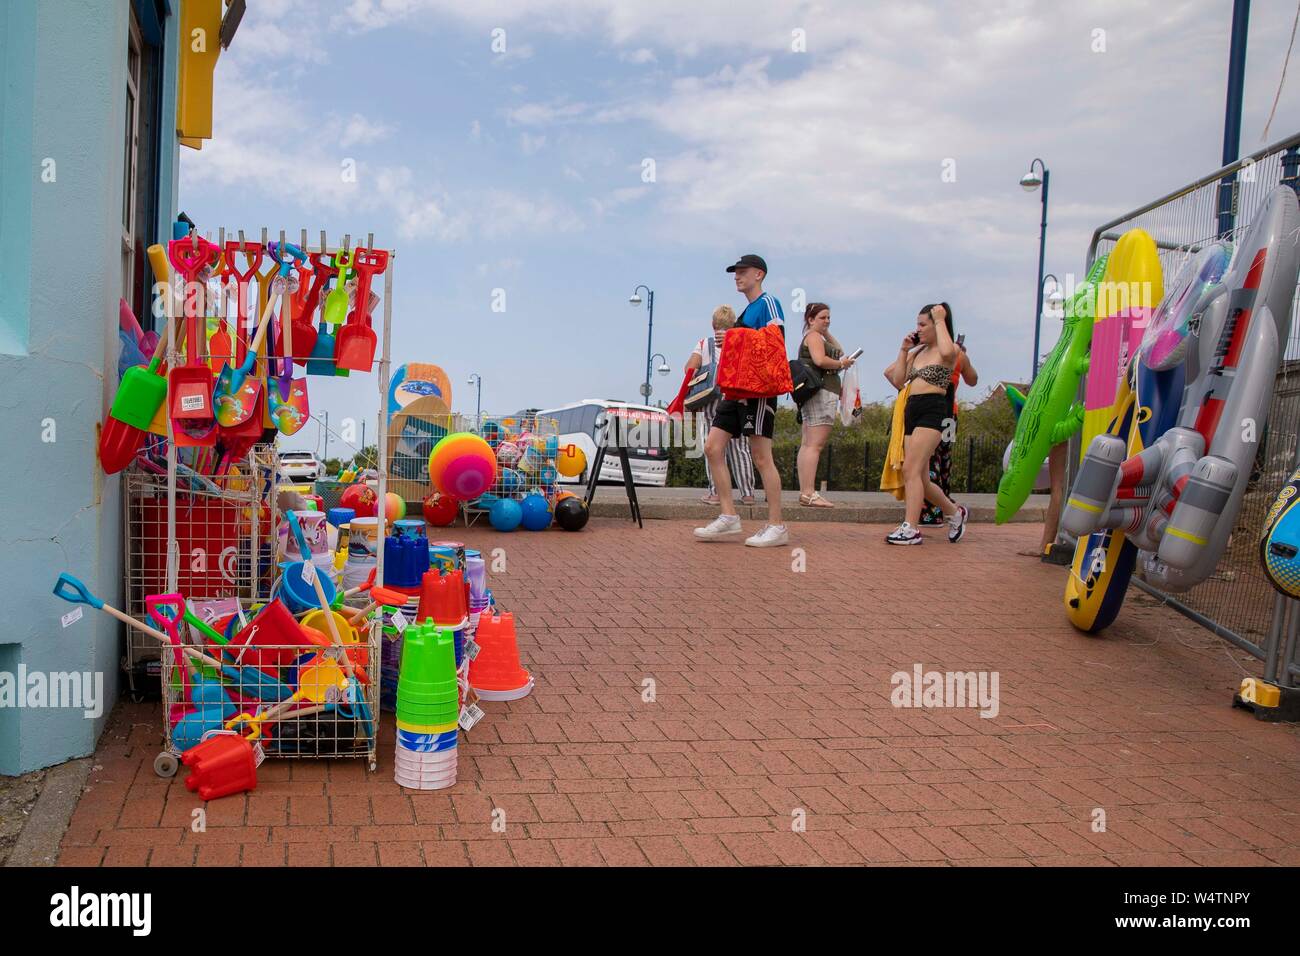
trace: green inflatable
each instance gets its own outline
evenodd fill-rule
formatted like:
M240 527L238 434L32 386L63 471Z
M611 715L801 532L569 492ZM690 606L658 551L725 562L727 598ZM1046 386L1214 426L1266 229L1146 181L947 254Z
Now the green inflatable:
M1064 307L1064 322L1060 338L1041 368L1027 395L1008 389L1013 408L1018 410L1018 421L1007 467L1000 481L997 494L995 520L999 525L1012 518L1032 491L1034 482L1052 447L1069 438L1082 425L1084 406L1076 400L1080 382L1087 371L1093 328L1097 284L1102 277L1108 256L1101 256L1095 261L1086 278Z

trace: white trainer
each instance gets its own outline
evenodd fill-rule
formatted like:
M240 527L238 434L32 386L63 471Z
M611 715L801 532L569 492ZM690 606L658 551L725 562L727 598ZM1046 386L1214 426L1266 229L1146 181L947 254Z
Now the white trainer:
M886 539L887 543L893 545L919 545L923 543L922 534L905 520L896 530L888 535Z
M963 505L959 505L954 515L948 518L948 523L949 527L948 534L949 541L956 544L964 535L969 513L967 507Z
M757 533L746 540L745 545L753 547L773 547L782 546L789 543L789 535L785 526L775 526L766 523Z
M719 540L740 535L744 532L738 515L720 515L704 527L694 529L694 536L700 540Z

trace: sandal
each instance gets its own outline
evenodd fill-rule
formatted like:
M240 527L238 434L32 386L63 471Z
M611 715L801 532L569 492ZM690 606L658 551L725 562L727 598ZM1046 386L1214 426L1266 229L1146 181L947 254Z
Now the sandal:
M746 505L755 505L755 497L751 495L748 495L741 498L741 504Z
M835 508L835 504L821 496L819 492L814 492L810 495L800 495L799 499L800 505L807 507L828 508Z
M706 495L700 499L702 503L713 505L720 505L720 500L717 495Z

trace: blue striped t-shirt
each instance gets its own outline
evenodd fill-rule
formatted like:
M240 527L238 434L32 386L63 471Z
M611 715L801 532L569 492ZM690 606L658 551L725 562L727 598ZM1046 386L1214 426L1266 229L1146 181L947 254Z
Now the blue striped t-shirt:
M745 326L752 329L760 329L773 322L783 329L784 321L783 311L779 301L769 293L765 292L748 304L736 322L738 326Z

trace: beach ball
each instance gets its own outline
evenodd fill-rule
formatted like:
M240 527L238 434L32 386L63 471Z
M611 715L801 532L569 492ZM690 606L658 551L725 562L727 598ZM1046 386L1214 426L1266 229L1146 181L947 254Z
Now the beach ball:
M489 512L489 521L496 530L504 532L514 531L521 523L523 514L520 504L514 500L502 498L494 502Z
M422 510L425 521L431 526L444 527L451 525L457 518L459 511L458 502L453 498L434 491L424 499L422 505Z
M548 463L541 468L538 474L538 480L545 486L551 486L557 483L558 477L558 473L555 467Z
M503 441L496 447L496 455L498 463L503 467L513 467L519 460L521 453L519 446L510 441Z
M340 507L353 509L356 517L377 517L377 494L375 490L367 485L358 484L350 486L344 490L340 498Z
M587 524L589 517L589 510L584 500L573 494L558 501L555 508L554 517L557 524L566 531L579 531Z
M586 456L582 449L575 444L570 443L559 450L556 459L556 466L560 475L567 477L575 477L581 475L587 466Z
M439 441L430 454L429 465L430 478L436 490L459 500L473 500L491 487L497 476L496 459L488 443L476 435L461 432L449 435Z
M393 492L387 492L385 512L386 516L386 523L391 524L399 520L405 519L407 508L405 500L399 495Z
M551 511L545 497L537 493L532 493L524 497L520 505L522 516L522 524L527 530L534 531L544 530L550 526L552 519Z

